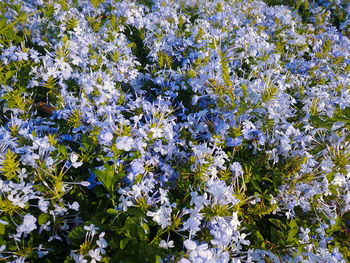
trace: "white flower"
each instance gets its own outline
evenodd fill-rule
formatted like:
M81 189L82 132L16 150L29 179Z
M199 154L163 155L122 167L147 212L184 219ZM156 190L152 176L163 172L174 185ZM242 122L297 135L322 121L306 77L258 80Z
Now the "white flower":
M243 170L241 164L238 162L234 162L234 163L230 165L230 168L232 172L233 172L235 177L237 177L241 175L243 175Z
M4 251L6 249L6 245L2 245L0 248L0 252Z
M50 202L45 200L46 199L40 198L38 202L39 209L43 212L46 213L50 204Z
M205 244L200 245L196 247L196 249L191 251L189 255L190 259L194 262L195 262L201 259L205 259L209 261L212 257L212 253L211 252L208 248L208 244L205 243Z
M27 169L23 168L19 170L18 173L18 177L23 179L27 178L26 170Z
M79 210L79 206L78 202L75 201L75 203L74 201L72 205L69 205L69 208L73 210L78 211Z
M131 202L129 197L126 197L122 195L122 197L121 195L119 199L120 203L118 205L118 209L122 209L123 211L127 211L127 208L133 205L132 200Z
M45 224L41 225L39 230L39 234L41 234L43 230L48 231L51 229L49 226L51 223L50 221L46 222Z
M125 136L121 136L123 137L118 137L116 141L116 145L117 149L121 150L130 151L132 149L134 141L131 137Z
M235 162L229 166L231 170L234 174L234 185L237 187L239 187L239 178L241 175L243 182L243 190L245 187L243 174L243 170L241 164L239 162Z
M189 239L185 240L183 243L184 245L187 250L195 250L197 246L195 242Z
M18 206L22 208L24 208L26 203L28 200L29 199L28 196L22 196L22 197L18 194L17 193L14 197L12 193L8 196L8 200L12 202L14 204L12 205ZM14 190L13 192L15 192Z
M0 220L0 224L4 225L8 225L8 222L3 220Z
M105 232L101 232L103 233L100 233L99 238L100 239L96 241L97 245L101 248L106 248L108 245L105 239L103 238L105 234Z
M18 61L19 61L26 60L24 61L28 60L28 55L27 53L22 51L19 51L15 53L17 57Z
M171 240L167 242L168 241L162 240L161 241L159 245L160 247L166 249L173 248L174 246L174 242Z
M100 143L104 145L110 145L111 142L113 138L113 134L111 132L107 131L102 132L102 130L99 136L100 142Z
M71 153L70 158L71 162L73 167L76 168L80 167L83 163L84 162L77 162L78 158L78 157L75 153Z
M203 219L203 215L195 210L190 209L189 212L191 213L190 218L189 218L184 222L183 227L184 230L189 230L190 234L190 236L201 230L200 225L201 227L201 220Z
M84 230L87 231L91 232L92 236L93 236L95 235L97 230L99 230L99 229L97 226L96 228L94 224L90 224L90 226L84 226Z
M152 133L152 138L159 138L163 135L160 134L162 134L162 130L158 127L153 127L155 128L151 128L150 130L153 134Z
M73 152L70 156L70 159L72 163L76 162L78 160L78 156L74 153Z
M96 263L94 262L102 260L102 255L101 257L99 249L94 249L96 250L90 250L89 252L89 256L90 256L92 260L91 259L91 263Z
M44 245L40 244L37 249L38 250L37 253L39 258L40 258L48 254L49 252L50 251L43 250L43 246Z
M54 159L51 157L49 157L47 158L45 163L47 167L51 167L54 163Z
M84 260L84 255L79 254L75 254L72 250L70 256L75 262L80 263L85 263L89 262L85 259Z
M35 229L37 228L36 223L37 219L33 216L30 214L26 214L24 217L22 225L18 226L17 228L17 232L20 233L28 234L29 233Z
M234 230L237 230L240 225L240 221L238 219L238 212L233 212L231 222L230 220L230 225L232 226Z
M91 183L87 181L83 181L79 184L85 187L89 187L91 184Z
M154 221L160 225L161 225L162 229L165 229L166 227L171 225L170 216L172 209L169 207L165 207L167 206L163 205L155 212L148 211L146 215L149 216L151 216L153 220Z

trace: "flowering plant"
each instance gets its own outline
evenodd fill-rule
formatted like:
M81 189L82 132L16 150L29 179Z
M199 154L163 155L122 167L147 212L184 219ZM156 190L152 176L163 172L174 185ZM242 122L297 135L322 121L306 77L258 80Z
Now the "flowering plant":
M142 262L350 262L350 52L349 30L350 20L350 1L312 0L285 1L232 0L145 0L131 1L101 0L7 0L0 2L0 158L0 259L9 262Z

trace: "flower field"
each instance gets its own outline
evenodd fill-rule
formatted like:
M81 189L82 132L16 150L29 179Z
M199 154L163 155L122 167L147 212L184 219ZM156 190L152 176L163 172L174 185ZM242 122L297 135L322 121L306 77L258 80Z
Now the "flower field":
M5 0L0 4L0 262L32 263L107 262L179 262L183 263L226 262L238 263L263 262L350 262L350 0L344 0L118 0Z

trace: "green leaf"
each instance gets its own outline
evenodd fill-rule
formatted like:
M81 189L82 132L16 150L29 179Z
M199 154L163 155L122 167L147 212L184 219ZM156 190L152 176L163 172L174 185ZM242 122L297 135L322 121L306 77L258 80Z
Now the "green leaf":
M114 193L115 186L116 184L119 180L121 178L124 176L124 173L115 173L114 165L109 165L105 164L104 166L105 168L104 170L92 169L93 172L101 183L102 183L109 193L112 194Z
M83 227L84 226L78 226L71 231L68 236L72 243L76 245L79 244L82 239L84 239L86 233Z
M143 222L142 227L144 230L146 234L150 232L149 227L145 222L144 224Z
M37 190L43 193L47 191L47 188L45 186L41 185L34 185L33 187Z
M10 71L12 70L10 70L6 72L5 79L6 81L14 75L16 71L14 70Z
M125 238L121 240L120 243L120 249L122 249L123 250L126 246L128 243L130 239L129 238Z
M163 262L162 258L158 255L156 255L155 263L162 263Z
M335 196L338 196L337 187L334 185L330 185L329 187L329 191Z
M39 226L40 225L41 225L45 224L48 220L50 216L48 215L50 214L42 213L41 213L38 219Z
M336 231L342 231L345 227L345 225L339 217L336 218L336 223L328 229L329 233L332 233Z
M148 238L144 238L147 237L147 233L143 227L142 226L138 226L137 228L137 232L140 239L143 240Z
M4 225L0 223L0 235L4 235L5 233L5 225Z
M65 259L63 263L72 263L73 261L69 255L65 258Z
M343 109L343 114L348 118L350 118L350 107L345 107L347 108Z
M138 217L146 218L146 217L145 213L140 209L142 208L136 207L129 207L127 212L132 215Z
M257 230L255 233L256 237L258 242L260 243L264 241L264 239L261 233Z
M13 29L8 28L6 27L7 28L0 30L4 32L0 32L9 40L14 40L16 38L16 34Z
M296 219L291 219L289 225L291 229L298 229L298 226L296 221L294 220Z
M310 116L310 121L312 125L316 128L322 127L329 128L333 125L331 124L330 124L328 120L326 121L327 120L322 120L319 116L315 115L311 115L313 116Z
M61 152L64 156L65 155L67 154L67 150L66 146L62 145L59 147L60 154Z
M118 215L119 213L120 212L112 208L108 208L110 209L107 209L107 213L111 215Z
M1 19L0 22L0 31L6 24L7 20L5 19Z
M262 178L262 180L267 181L273 183L273 180L270 178L266 176Z
M12 99L7 101L9 109L10 108L11 109L15 107L16 105L16 104L15 100Z
M258 184L253 180L250 181L250 183L254 186L252 187L260 193L262 193L262 191Z
M286 225L278 219L273 218L269 218L268 220L280 229L284 229L284 230L286 229Z
M287 241L289 242L293 241L294 238L298 232L298 227L296 221L293 219L292 218L289 224L290 228L289 232L288 230L288 234Z

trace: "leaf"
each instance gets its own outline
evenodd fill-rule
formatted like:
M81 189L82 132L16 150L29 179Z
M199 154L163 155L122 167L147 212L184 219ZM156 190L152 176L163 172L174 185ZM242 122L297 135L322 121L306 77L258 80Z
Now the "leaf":
M325 123L322 119L315 115L311 115L313 116L310 116L310 121L314 127L318 128L323 126Z
M146 217L145 213L140 209L142 208L136 207L129 207L128 209L128 213L135 216L139 217L146 218Z
M289 242L293 241L294 238L298 232L298 227L296 221L293 219L292 218L289 225L290 227L290 231L289 229L288 234L287 241Z
M16 37L16 33L12 30L14 29L12 29L5 27L5 29L0 30L0 31L4 31L2 32L1 33L9 40L14 40Z
M348 118L350 118L350 107L345 107L347 108L343 109L343 114Z
M16 71L14 70L10 71L12 70L10 70L6 72L5 79L6 81L14 75Z
M5 19L1 19L0 22L0 31L6 24L7 20Z
M162 263L163 262L162 258L158 255L156 255L155 263Z
M50 214L42 213L41 213L38 219L39 226L40 225L41 225L45 224L48 220L50 216L48 215Z
M7 24L0 29L0 35L2 32L5 36L5 32L12 29L13 34L16 34L13 31L13 27L18 23L24 21L26 21L30 16L35 15L35 14L40 12L40 10L37 10L37 11L27 14L20 11L18 13L20 14L18 18L14 21L8 24Z
M270 178L266 176L262 178L262 180L267 181L273 183L273 180Z
M143 228L146 234L150 232L149 227L146 223L143 223L141 227Z
M110 194L113 194L114 192L115 186L119 179L125 175L122 173L119 174L115 173L114 166L115 165L109 165L105 164L104 166L105 168L104 170L92 169L93 173L95 174L97 178L104 186Z
M270 227L271 241L276 244L278 244L280 240L280 235L281 231L279 231L274 227Z
M296 223L295 219L291 219L289 225L291 229L298 229L297 223Z
M124 224L124 228L126 232L125 235L128 237L135 237L138 233L138 228L140 227L139 220L135 219L137 218L132 217L128 216L130 217L127 217ZM142 230L144 231L143 228Z
M60 154L61 152L63 155L67 154L67 150L66 146L62 145L59 147Z
M283 223L278 219L273 218L269 218L268 220L280 229L284 229L284 230L286 229L286 225Z
M5 233L5 225L4 225L0 223L0 235L4 235Z
M337 217L335 221L337 222L328 229L329 233L332 233L338 231L342 231L345 227L345 225L339 217Z
M78 226L71 231L68 236L72 243L79 244L82 239L84 239L85 235L86 234L84 229L83 226Z
M257 230L255 233L257 240L257 242L261 243L262 241L263 243L264 239L261 233Z
M129 238L125 238L121 240L120 243L120 249L124 249L128 243L130 239Z
M108 208L110 209L107 209L107 213L111 215L118 215L119 213L120 212L112 208Z
M37 190L43 193L44 193L48 190L47 189L45 186L41 185L34 185L33 187Z
M254 186L252 187L260 193L262 192L262 191L258 184L253 180L250 181L250 183Z
M71 257L68 255L65 259L63 263L71 263L72 261Z
M338 196L337 187L334 185L330 185L329 187L329 191L335 196Z
M349 210L345 212L342 217L343 221L349 221L350 223L350 211Z
M7 101L9 109L10 108L11 109L15 107L16 105L16 104L15 100L12 99Z
M143 227L142 226L138 226L137 228L137 232L140 239L143 240L147 240L147 233Z

